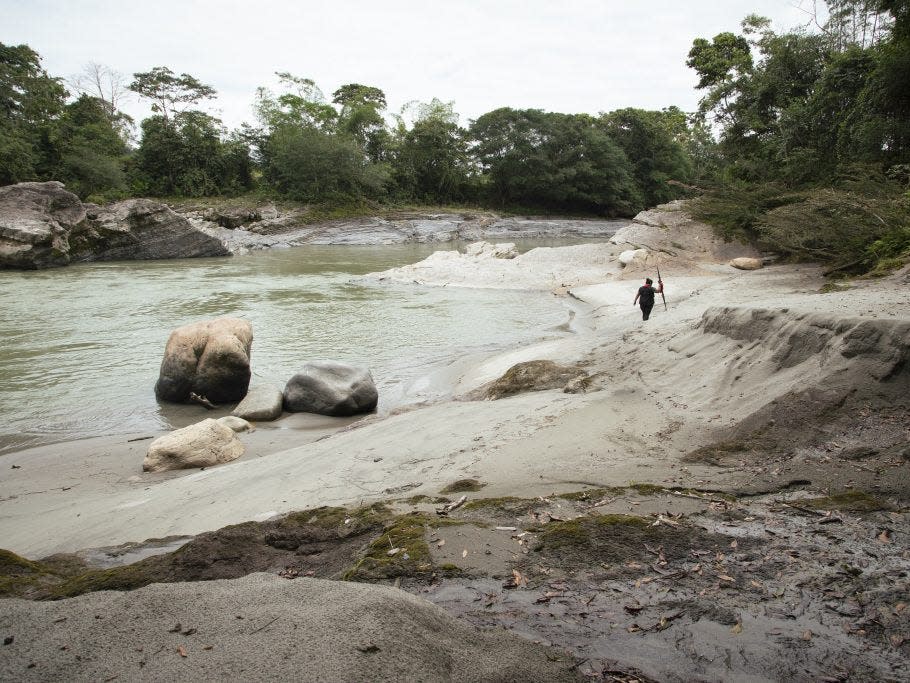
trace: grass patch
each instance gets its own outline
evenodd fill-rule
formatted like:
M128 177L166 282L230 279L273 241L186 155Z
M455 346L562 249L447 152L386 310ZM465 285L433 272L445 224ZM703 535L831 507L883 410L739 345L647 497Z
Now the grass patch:
M475 479L461 479L449 484L439 491L440 494L449 494L467 492L475 492L480 490L487 485Z
M800 501L800 505L817 510L835 510L847 512L865 512L888 511L895 510L892 505L881 499L861 491L843 491L827 496Z

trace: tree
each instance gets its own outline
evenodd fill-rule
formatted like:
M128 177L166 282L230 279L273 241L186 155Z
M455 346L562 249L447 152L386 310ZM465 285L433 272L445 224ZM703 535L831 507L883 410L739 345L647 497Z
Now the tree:
M10 46L0 43L0 185L45 177L54 161L56 154L52 144L53 129L62 110L67 93L59 79L50 77L41 66L40 56L26 45Z
M95 62L89 62L80 73L70 77L69 84L73 91L96 99L101 103L112 125L117 129L120 136L125 142L129 141L132 135L134 122L132 118L120 110L123 104L128 101L133 93L126 84L126 79L124 75L108 67Z
M396 116L397 126L392 162L393 174L399 189L406 197L414 200L439 203L463 198L469 170L469 161L465 131L458 126L453 103L444 103L435 98L429 103L412 102L405 106L400 114ZM412 125L408 129L407 116L414 116Z
M677 139L685 139L687 128L684 114L677 109L660 112L628 108L601 115L599 123L607 133L622 149L632 166L632 171L646 206L654 206L679 196L679 188L667 184L669 180L674 180L680 183L688 182L692 169L685 147Z
M470 132L475 144L474 152L489 182L491 198L496 204L534 206L552 210L596 212L607 215L628 215L642 208L643 200L632 176L632 170L625 153L590 116L547 113L537 109L521 110L502 108L483 115L472 124Z
M294 126L313 127L326 131L332 131L338 116L337 110L325 101L325 96L313 80L294 76L286 72L275 73L287 90L283 93L277 96L264 87L257 88L255 109L260 122L266 133L288 125Z
M265 156L269 160L264 169L267 181L284 196L301 201L316 202L330 200L338 201L381 194L384 179L378 169L368 163L358 145L351 138L335 136L314 127L284 125L273 131L265 142Z
M59 154L59 161L52 176L64 182L69 189L84 199L93 194L108 193L117 193L125 189L125 177L122 167L123 160L128 150L119 132L110 119L108 103L84 94L65 107L56 129L56 144Z
M384 92L378 88L356 84L347 84L342 86L333 93L333 103L340 105L342 108L338 118L338 131L352 136L361 146L372 162L380 162L386 157L390 136L382 113L386 108L386 100Z
M148 72L134 73L134 80L129 86L129 90L152 101L152 111L160 113L165 122L170 122L176 112L181 111L181 105L195 104L204 99L212 99L216 94L216 90L186 73L177 76L168 67L158 66Z
M159 196L176 195L195 197L223 194L232 194L249 188L252 183L251 166L247 149L239 139L222 140L225 132L219 120L202 112L190 110L176 113L170 121L162 115L150 117L142 122L142 139L133 161L132 177L135 193Z

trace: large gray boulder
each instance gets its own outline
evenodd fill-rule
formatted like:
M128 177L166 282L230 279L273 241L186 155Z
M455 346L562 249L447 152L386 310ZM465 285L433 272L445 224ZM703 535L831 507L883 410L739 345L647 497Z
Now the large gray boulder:
M53 181L41 183L21 183L0 188L0 268L33 269L60 266L83 261L179 258L231 255L229 249L217 238L195 227L164 204L146 199L133 199L102 207L82 204L76 195L66 191L62 183Z
M236 436L235 431L229 426L213 419L206 419L200 422L174 431L151 442L143 463L143 471L152 472L192 468L207 467L232 461L244 454L245 447Z
M332 361L318 361L307 363L301 372L293 376L288 382L284 391L284 408L291 412L306 412L332 416L347 416L374 411L378 401L378 393L371 375L368 370Z
M254 420L267 421L277 419L283 413L283 393L279 388L271 385L259 385L251 388L243 399L232 412L231 415L247 420Z
M223 403L239 401L246 395L251 375L250 356L253 337L250 321L238 318L223 317L216 319L185 325L173 331L168 340L155 389L156 396L161 400L184 403L192 401L191 393L215 403Z
M65 190L61 182L34 182L0 187L0 268L34 269L66 265L70 260L70 234L88 229L86 211L77 196Z

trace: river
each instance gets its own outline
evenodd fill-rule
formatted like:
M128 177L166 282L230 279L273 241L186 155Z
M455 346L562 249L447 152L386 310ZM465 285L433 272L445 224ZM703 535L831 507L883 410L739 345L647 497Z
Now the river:
M228 258L83 264L60 269L23 272L0 271L0 453L48 443L95 436L173 428L174 407L156 402L153 389L167 338L174 327L227 314L251 320L254 336L252 351L253 382L272 382L281 387L307 360L332 359L370 368L380 391L380 413L405 402L431 399L425 384L416 381L429 370L471 353L488 352L539 336L567 321L567 304L549 293L400 286L364 282L355 276L419 261L437 249L454 249L457 245L408 244L388 246L313 246L267 250ZM518 244L520 249L580 242L536 240Z

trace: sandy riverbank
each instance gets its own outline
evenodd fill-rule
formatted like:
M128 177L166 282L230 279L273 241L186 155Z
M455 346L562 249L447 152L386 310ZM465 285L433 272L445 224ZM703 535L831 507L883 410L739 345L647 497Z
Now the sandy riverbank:
M612 246L571 247L560 267L559 250L501 262L446 257L444 269L424 263L376 276L437 286L451 285L456 275L476 286L501 286L504 273L527 289L557 288L581 302L574 336L518 348L457 371L450 379L455 396L464 396L523 360L548 359L582 368L591 376L587 393L533 392L494 402L457 400L418 407L382 419L368 418L332 434L313 431L308 442L292 446L265 425L247 438L254 456L226 466L176 475L142 475L143 443L124 438L53 446L3 457L4 466L18 466L0 481L0 546L29 557L170 536L187 536L237 523L325 505L349 505L421 495L432 497L453 481L473 478L485 486L471 498L532 498L589 487L613 487L644 483L673 488L749 495L794 489L871 491L906 505L908 487L907 418L910 289L906 273L826 291L817 267L775 264L749 273L728 267L726 260L749 250L715 242L708 233L672 214L672 220L619 231ZM667 310L659 303L646 324L632 301L638 281L659 263L667 286ZM594 257L612 259L633 246L647 246L650 255L621 269L614 260L599 278L575 266L589 249ZM867 448L861 460L848 455Z

